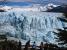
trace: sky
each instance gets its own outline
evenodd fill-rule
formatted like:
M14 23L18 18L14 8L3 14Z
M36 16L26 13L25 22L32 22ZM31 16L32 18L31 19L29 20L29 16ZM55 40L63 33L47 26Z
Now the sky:
M29 1L27 0L5 0L8 1L16 1L14 2L19 1ZM1 1L6 1L4 0L0 0Z
M15 2L29 2L40 3L44 4L46 2L54 2L58 3L67 4L67 0L7 0L6 1ZM0 1L4 1L6 0L1 0Z

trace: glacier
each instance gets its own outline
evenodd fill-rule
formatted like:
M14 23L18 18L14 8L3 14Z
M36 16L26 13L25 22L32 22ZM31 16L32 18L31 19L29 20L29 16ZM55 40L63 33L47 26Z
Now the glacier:
M26 41L31 40L31 43L35 41L37 44L37 45L41 42L46 42L51 43L58 44L58 42L56 42L56 38L57 36L52 32L55 31L57 29L65 29L63 27L66 25L56 17L64 17L63 14L63 13L48 12L44 12L30 11L18 11L12 10L14 11L0 12L0 33L2 33L2 32L6 34L7 36L12 37L19 39L23 39L22 40L23 43L26 43L24 42L23 41Z

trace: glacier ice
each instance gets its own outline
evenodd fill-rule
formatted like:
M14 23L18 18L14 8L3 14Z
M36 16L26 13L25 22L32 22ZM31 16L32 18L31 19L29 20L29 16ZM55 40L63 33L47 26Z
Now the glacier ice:
M7 12L0 12L0 32L4 32L7 36L14 37L18 39L21 39L26 41L30 39L32 41L30 42L36 41L37 43L42 41L45 42L52 43L56 43L56 39L55 38L56 36L53 32L54 30L59 28L62 29L63 29L64 25L65 24L56 17L63 17L63 14L62 13L58 13L46 12L40 12L26 11L9 11Z

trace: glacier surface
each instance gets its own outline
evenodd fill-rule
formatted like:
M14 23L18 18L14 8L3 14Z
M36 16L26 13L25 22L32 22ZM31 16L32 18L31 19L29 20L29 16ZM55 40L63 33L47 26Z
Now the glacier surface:
M4 32L7 36L12 37L19 39L22 39L22 41L24 44L23 40L28 41L30 38L31 42L31 43L35 41L37 42L37 44L41 42L41 41L51 43L56 43L57 45L56 38L57 36L52 32L55 31L55 30L61 28L59 29L63 29L64 25L65 26L63 22L58 19L57 17L63 17L63 13L59 13L45 12L40 12L26 11L9 11L7 12L0 12L0 33Z

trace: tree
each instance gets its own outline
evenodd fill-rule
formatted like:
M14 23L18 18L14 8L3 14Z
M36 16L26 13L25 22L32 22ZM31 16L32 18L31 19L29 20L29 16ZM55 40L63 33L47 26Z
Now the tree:
M67 44L67 29L66 31L67 27L63 27L64 29L65 30L60 29L56 29L60 32L58 33L55 32L58 37L59 37L58 40L58 41L62 41L61 45L62 44ZM67 13L62 14L66 17L62 18L57 18L59 19L63 22L66 22L67 24Z
M59 33L56 33L59 38L58 41L63 41L62 44L67 44L67 31L66 30L58 29Z

